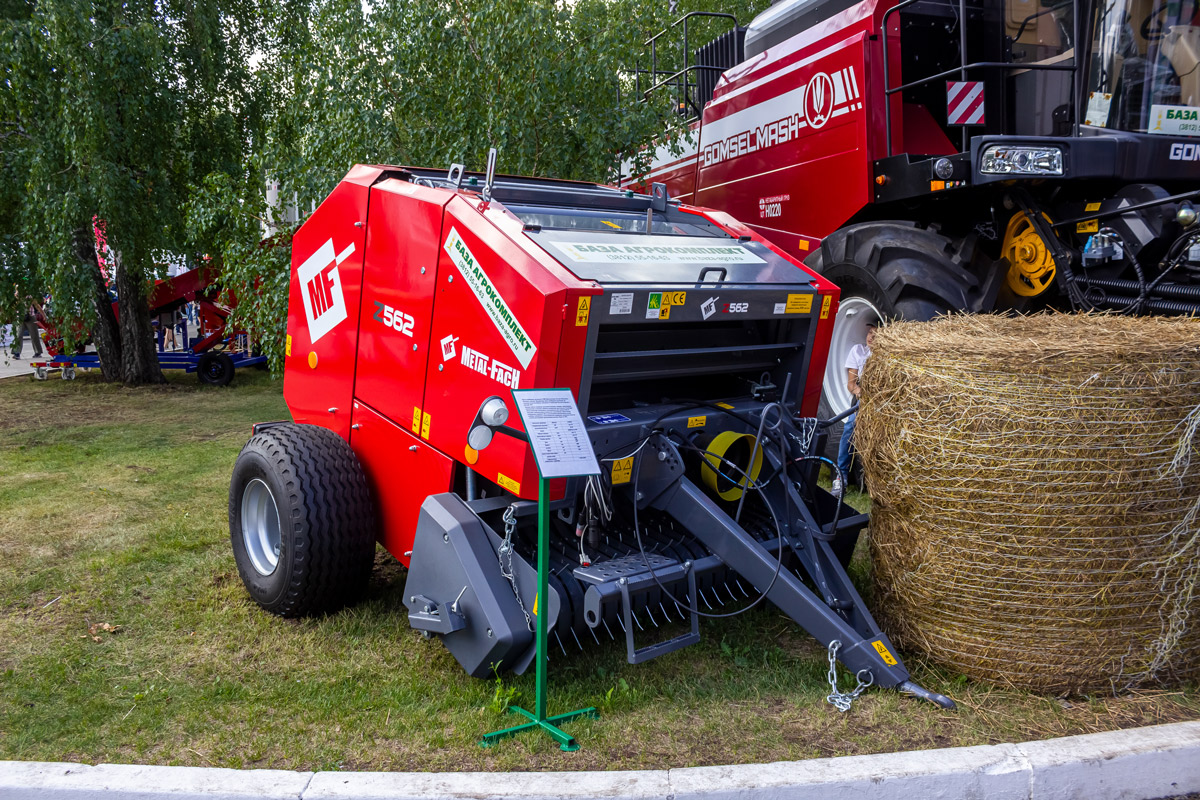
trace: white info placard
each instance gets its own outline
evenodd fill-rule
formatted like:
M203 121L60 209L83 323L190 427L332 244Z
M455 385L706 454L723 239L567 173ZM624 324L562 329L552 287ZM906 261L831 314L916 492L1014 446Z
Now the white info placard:
M570 389L513 390L513 397L536 459L541 477L547 479L599 474L600 470L585 427Z

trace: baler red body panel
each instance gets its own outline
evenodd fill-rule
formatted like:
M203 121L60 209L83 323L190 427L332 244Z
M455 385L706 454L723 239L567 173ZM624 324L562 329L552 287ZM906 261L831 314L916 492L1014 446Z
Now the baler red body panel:
M537 499L537 467L526 443L500 435L482 452L468 449L465 438L484 399L520 388L569 387L579 400L590 338L596 335L591 303L605 291L597 281L579 277L530 236L531 227L498 202L485 202L477 193L423 185L398 168L356 166L294 236L283 394L296 421L328 427L350 443L371 482L380 518L380 540L390 552L407 565L420 508L426 497L459 488L468 465L486 483L524 499ZM829 335L819 330L809 354L801 404L807 413L814 413ZM722 213L680 206L679 211L745 242L758 242L783 258L762 236ZM827 327L838 289L790 261L814 293L813 316ZM562 481L551 485L552 495L562 495ZM508 424L521 428L515 415Z

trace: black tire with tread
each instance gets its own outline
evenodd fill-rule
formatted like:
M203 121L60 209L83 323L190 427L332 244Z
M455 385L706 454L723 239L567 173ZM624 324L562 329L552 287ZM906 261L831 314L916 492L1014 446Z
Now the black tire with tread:
M264 609L286 618L333 612L357 599L367 584L375 557L376 521L369 486L357 458L346 441L326 428L288 423L267 428L255 434L243 448L234 467L229 496L229 522L231 541L239 573L251 597ZM265 481L275 500L281 525L281 550L277 568L265 577L252 567L241 532L241 501L246 485L256 477Z
M226 386L232 381L235 373L235 366L233 360L227 353L214 351L207 351L200 356L197 367L197 376L202 383L215 386Z

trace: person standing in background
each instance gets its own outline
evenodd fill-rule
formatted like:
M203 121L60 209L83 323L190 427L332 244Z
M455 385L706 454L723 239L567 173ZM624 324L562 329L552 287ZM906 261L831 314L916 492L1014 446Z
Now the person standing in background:
M22 305L23 313L21 317L14 326L14 341L12 347L13 358L20 359L24 335L27 331L31 337L34 353L34 358L40 358L43 354L40 332L36 320L37 315L41 312L41 305L31 296L27 294Z
M870 356L877 326L877 323L868 323L865 343L856 345L850 350L845 365L847 373L847 387L853 397L853 403L856 408L861 392L859 379L866 360ZM838 473L833 476L832 494L840 498L844 492L845 484L849 479L849 474L852 462L852 441L856 423L857 409L845 421L839 445L837 461Z

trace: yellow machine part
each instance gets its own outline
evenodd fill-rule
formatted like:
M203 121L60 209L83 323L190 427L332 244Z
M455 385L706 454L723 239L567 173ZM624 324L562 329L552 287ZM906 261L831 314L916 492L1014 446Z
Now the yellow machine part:
M1006 278L1009 288L1018 295L1026 297L1037 296L1050 287L1055 275L1055 264L1048 249L1024 211L1013 216L1008 224L1002 249L1002 256L1007 259L1010 265ZM1042 215L1049 222L1049 217Z
M758 445L755 435L725 431L716 435L706 448L701 473L704 484L724 501L735 501L740 499L748 482L756 482L762 468L763 458L762 448ZM723 471L727 477L734 470L723 464L722 459L727 459L735 464L746 473L739 482L733 482L730 478L719 475L717 471Z

